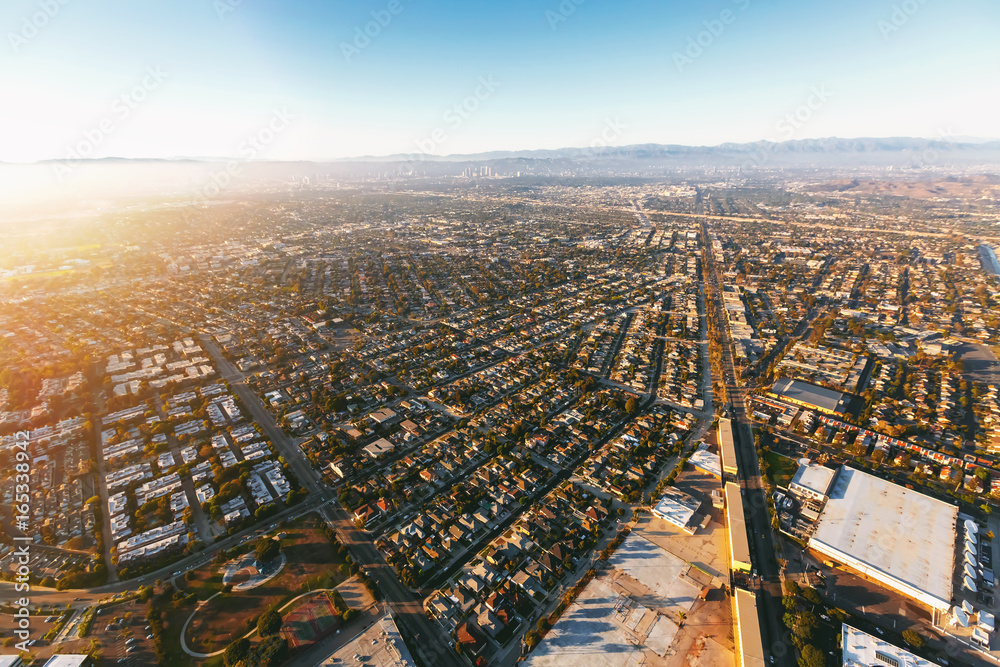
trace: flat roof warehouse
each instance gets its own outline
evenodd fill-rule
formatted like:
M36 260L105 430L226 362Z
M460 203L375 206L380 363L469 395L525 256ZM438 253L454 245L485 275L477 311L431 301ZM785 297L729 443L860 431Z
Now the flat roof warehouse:
M799 380L784 378L775 382L770 392L775 397L797 405L812 408L827 414L838 415L845 415L853 395L841 392Z
M955 560L955 546L958 511L957 507L860 471L845 466L839 472L814 533L809 542L809 547L857 570L868 576L933 608L944 610L949 608L953 589L952 582Z

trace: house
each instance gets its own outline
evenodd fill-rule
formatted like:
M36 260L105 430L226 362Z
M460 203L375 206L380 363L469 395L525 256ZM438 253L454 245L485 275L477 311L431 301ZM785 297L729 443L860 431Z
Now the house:
M379 439L364 447L364 451L371 459L376 459L394 450L394 445L384 438L379 438Z
M543 553L535 560L543 567L550 572L555 573L560 566L561 568L561 561L555 558L549 553Z
M477 626L474 621L468 621L458 626L456 630L456 641L463 649L468 651L473 655L479 655L485 647L485 638L482 634L482 632Z
M523 589L527 593L538 596L544 595L544 590L536 579L524 570L520 570L513 576L512 581Z
M499 576L497 572L483 562L478 562L471 572L474 575L491 587L495 584Z
M467 574L458 582L462 585L470 589L475 593L482 593L486 588L485 584L477 577L471 574Z
M365 526L380 516L379 512L368 505L364 505L357 509L354 514L354 518L360 521Z
M474 606L476 602L475 598L473 597L463 589L456 586L452 586L451 591L452 591L451 598L455 605L463 614Z
M476 621L479 627L491 637L495 638L504 629L504 624L493 614L488 610L484 609L477 617Z

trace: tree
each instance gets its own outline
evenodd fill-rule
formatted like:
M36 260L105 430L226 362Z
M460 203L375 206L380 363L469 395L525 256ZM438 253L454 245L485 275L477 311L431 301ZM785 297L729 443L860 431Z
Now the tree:
M926 643L926 639L919 633L911 629L903 630L902 637L907 643L916 648L922 648Z
M633 396L627 400L625 405L625 409L628 414L633 415L638 411L639 404L637 399Z
M802 646L801 655L798 662L799 667L826 667L826 659L821 650L810 644Z
M256 546L256 557L259 562L264 563L268 563L278 556L280 549L279 542L269 537L265 537L258 542Z
M228 667L232 667L243 660L249 655L250 649L250 643L248 639L244 638L240 638L231 643L226 647L224 655L224 664Z
M282 624L282 618L280 614L274 610L270 610L261 615L258 621L257 626L258 634L263 637L271 635L275 635L280 631Z
M802 595L808 602L815 604L820 604L822 601L817 589L810 587L803 590Z
M784 584L785 590L791 595L797 595L801 594L801 589L797 582L793 580L786 580Z

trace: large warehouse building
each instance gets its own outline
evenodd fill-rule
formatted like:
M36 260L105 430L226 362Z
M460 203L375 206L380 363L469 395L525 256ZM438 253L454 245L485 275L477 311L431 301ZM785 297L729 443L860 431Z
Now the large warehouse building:
M717 431L721 456L723 474L724 473L736 476L738 473L738 469L732 424L731 420L727 418L719 418Z
M852 395L799 380L784 378L776 381L768 394L774 397L792 404L808 408L830 415L842 416L846 414L851 401Z
M809 544L810 548L934 609L948 610L952 596L958 507L846 466L840 470Z
M737 667L764 667L764 657L763 644L759 614L756 597L752 592L737 588L735 592L734 600L736 627L735 635Z
M747 572L751 571L752 564L750 553L749 538L746 525L741 490L738 484L731 482L727 482L724 488L726 511L726 515L730 552L730 566L732 570Z

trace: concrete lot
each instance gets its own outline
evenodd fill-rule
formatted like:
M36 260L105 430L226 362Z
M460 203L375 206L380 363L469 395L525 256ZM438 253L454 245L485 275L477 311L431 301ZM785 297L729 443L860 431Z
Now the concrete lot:
M728 542L721 512L712 507L709 493L714 489L721 487L721 480L709 474L691 469L679 476L675 487L692 496L704 500L699 513L711 516L710 524L692 536L663 520L649 515L643 516L633 532L689 564L686 577L701 586L712 586L706 600L695 600L675 637L670 652L669 664L673 667L715 666L729 667L735 663L731 599L720 587L728 581Z
M350 664L367 665L371 667L400 667L414 664L408 650L399 633L398 628L390 616L386 614L342 645L325 659L318 663L317 667L332 665Z
M642 604L666 613L688 612L692 607L700 591L696 583L685 577L690 566L683 560L660 548L638 533L632 533L618 549L609 563L616 570L611 580L622 586Z
M616 608L623 598L610 582L609 575L602 575L591 582L531 655L527 663L532 667L627 667L635 665L666 666L669 662L649 648L640 645L648 636L640 636L627 628L626 623L635 613L635 607L626 614L619 613ZM664 616L654 618L652 623L645 619L650 612L645 611L638 620L636 628L651 635L653 644L658 648L671 642L677 626Z
M679 477L677 487L704 501L700 511L713 517L708 526L692 536L665 521L645 513L611 559L609 568L588 586L531 655L528 662L531 667L621 667L640 665L672 667L732 667L734 662L731 600L720 587L728 578L726 533L718 512L711 507L709 493L721 483L716 477L691 469ZM703 585L713 587L705 601L698 598Z

